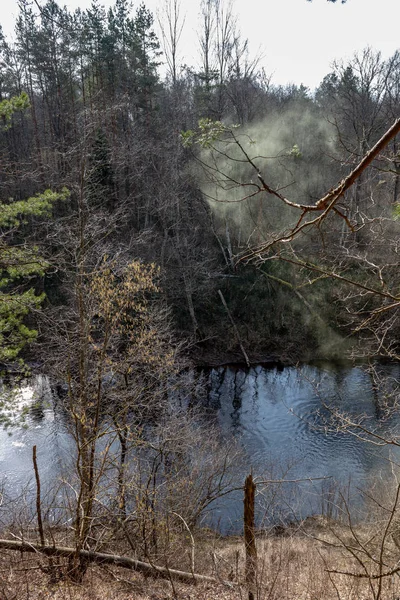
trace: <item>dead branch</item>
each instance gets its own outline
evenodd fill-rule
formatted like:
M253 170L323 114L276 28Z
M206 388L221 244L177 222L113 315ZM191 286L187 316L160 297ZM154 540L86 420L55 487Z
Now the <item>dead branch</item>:
M195 573L191 573L149 564L138 560L123 556L87 550L79 550L79 556L89 562L100 564L109 564L140 572L148 576L177 580L186 583L196 583L201 582L218 583L217 579L213 577ZM0 539L0 548L22 552L27 552L41 554L48 556L56 556L69 558L76 555L76 549L67 547L42 545L37 544L26 541L19 541ZM232 582L223 582L225 585L232 586Z
M221 291L222 290L218 290L218 294L231 322L233 328L238 342L240 347L247 366L248 367L250 367L250 362L247 354L244 347L237 327L234 321L231 313L228 307L224 297Z
M33 453L32 456L35 476L36 482L36 503L37 515L38 527L40 538L41 545L45 545L45 539L44 534L42 517L41 508L41 488L40 479L37 461L37 448L35 444L32 449Z

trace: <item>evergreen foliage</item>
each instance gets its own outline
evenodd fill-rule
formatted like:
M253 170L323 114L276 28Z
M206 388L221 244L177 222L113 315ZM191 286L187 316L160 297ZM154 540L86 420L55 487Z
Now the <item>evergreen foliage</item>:
M49 217L55 200L65 199L68 195L67 189L58 194L47 189L45 192L28 199L14 202L11 200L7 203L0 202L0 226L1 230L0 241L0 361L5 362L16 359L19 354L26 344L34 340L37 335L37 331L25 323L25 318L31 311L39 308L45 297L44 293L36 294L34 287L30 287L37 277L42 277L48 265L41 256L37 248L24 243L19 243L15 238L17 228L27 223L29 217Z
M0 116L3 120L3 125L5 129L11 126L12 118L13 114L18 111L23 111L30 107L28 95L23 91L19 96L14 96L9 99L5 99L0 102Z

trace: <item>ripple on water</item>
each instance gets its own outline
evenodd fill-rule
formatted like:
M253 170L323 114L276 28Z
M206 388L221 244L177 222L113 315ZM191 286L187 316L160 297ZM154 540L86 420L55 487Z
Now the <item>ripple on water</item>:
M388 423L380 421L377 396L373 392L369 378L361 369L326 370L308 366L302 368L268 369L258 367L247 370L224 368L211 370L208 378L209 406L217 415L222 432L228 437L236 436L240 441L256 474L273 473L279 478L282 474L288 479L332 477L328 482L313 482L300 486L304 497L299 501L299 487L293 488L292 502L304 502L305 514L319 511L322 499L331 494L331 481L345 487L350 480L357 486L362 485L377 471L389 471L388 452L371 450L370 446L361 443L348 432L330 431L326 424L329 414L326 405L357 415L363 413L367 415L369 426L387 432L389 426L400 432L400 417L396 416ZM43 483L59 477L61 462L71 455L71 443L61 413L55 409L48 379L42 376L36 380L34 387L24 386L17 397L17 410L28 409L28 429L14 427L11 435L0 429L0 473L10 486L18 487L33 479L32 446L37 445L39 467ZM225 497L222 517L228 521L233 519L233 504L241 510L241 499Z
M260 465L268 463L294 465L292 470L298 476L331 475L343 481L350 477L359 482L364 481L374 469L382 468L382 452L377 452L361 442L348 432L333 431L327 426L330 415L328 406L356 415L367 414L369 426L381 426L377 421L376 399L368 375L360 368L325 371L312 366L306 366L299 369L287 368L283 370L257 368L244 372L228 367L218 379L220 408L219 417L222 430L241 436L242 442L252 461Z

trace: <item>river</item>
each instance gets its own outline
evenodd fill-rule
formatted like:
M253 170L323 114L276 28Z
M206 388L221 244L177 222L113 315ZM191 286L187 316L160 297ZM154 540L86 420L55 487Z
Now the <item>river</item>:
M348 504L354 512L359 511L362 516L367 508L362 490L368 489L371 494L375 486L389 486L392 470L400 460L400 449L391 445L377 445L360 441L356 435L359 431L336 429L330 425L332 410L338 410L356 419L363 415L363 426L390 439L396 438L400 441L400 414L394 411L388 417L384 405L393 401L389 392L399 395L400 385L400 365L380 366L380 375L385 387L377 391L369 374L362 367L346 367L327 364L320 367L307 365L299 367L269 368L256 367L246 370L227 367L212 370L209 375L209 403L217 411L219 425L225 436L230 435L237 437L245 450L248 466L259 480L304 480L297 483L260 487L260 510L259 521L285 521L318 513L324 513L328 516L338 517ZM224 531L227 526L226 517L231 518L233 531L241 518L242 506L238 495L234 500L226 499L219 509Z
M355 506L361 506L360 489L372 486L372 481L388 485L393 464L400 460L400 451L394 446L378 446L359 441L351 431L334 430L326 425L330 414L327 405L354 416L365 415L365 425L388 437L400 436L400 415L396 412L386 419L384 411L384 392L375 390L368 372L359 367L338 367L327 365L278 368L257 367L245 370L232 367L223 367L206 371L208 407L215 415L219 428L225 437L235 437L245 453L244 470L252 469L259 480L301 480L278 486L260 487L260 495L264 497L263 511L268 512L268 520L291 519L291 515L303 516L324 512L336 517L345 500ZM23 405L28 407L27 427L14 427L9 431L0 430L0 475L6 489L20 490L33 479L32 446L37 445L42 482L51 481L60 476L61 466L71 452L72 444L65 426L65 419L58 408L46 377L38 375L32 385L21 388L17 400L17 413ZM212 522L226 532L236 529L235 523L240 521L242 506L240 493L226 498L216 506ZM387 389L399 390L400 364L380 367ZM272 509L271 496L275 499Z

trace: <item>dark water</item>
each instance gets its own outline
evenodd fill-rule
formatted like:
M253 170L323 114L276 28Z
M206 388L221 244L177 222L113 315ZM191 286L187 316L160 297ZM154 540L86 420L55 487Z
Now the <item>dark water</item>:
M243 478L251 467L257 480L308 480L295 483L259 485L259 519L273 521L322 512L334 514L346 499L352 506L361 507L360 489L378 482L381 487L389 486L391 468L400 461L400 452L396 447L376 446L361 442L350 432L334 431L326 425L329 414L326 405L340 409L354 416L365 415L367 427L387 436L400 436L400 415L396 414L384 419L383 392L374 390L370 376L362 368L335 368L326 364L324 367L304 366L300 368L270 369L258 367L247 370L226 367L212 370L208 373L208 404L215 413L223 435L228 438L235 437L244 451ZM23 405L28 406L39 398L39 406L28 411L28 428L13 427L12 435L0 429L0 477L7 487L16 490L33 480L32 447L36 443L42 482L51 481L60 476L61 466L71 456L73 445L65 427L65 421L53 400L52 392L47 378L40 376L35 379L33 386L22 389L17 399L16 415ZM235 530L241 518L242 502L241 493L224 498L215 509L213 524L218 524L223 531ZM399 389L400 365L393 365L381 369L387 387L395 391Z
M384 408L384 392L376 390L368 373L361 368L335 368L327 364L325 368L309 366L299 368L269 369L258 367L246 371L228 367L212 370L209 376L209 402L218 412L218 420L224 434L236 436L244 448L248 464L258 480L309 480L291 484L259 486L259 519L270 523L318 513L336 517L349 505L353 511L364 512L366 507L362 490L389 486L392 472L400 461L400 449L387 445L379 446L361 441L350 431L334 430L330 425L331 410L340 410L356 418L364 414L364 426L390 439L397 436L400 443L400 415L396 413L387 418ZM228 514L234 531L236 520L240 521L242 506L238 494L235 499L226 499L219 509L223 531L230 525L226 520ZM380 368L386 391L400 391L400 365Z

